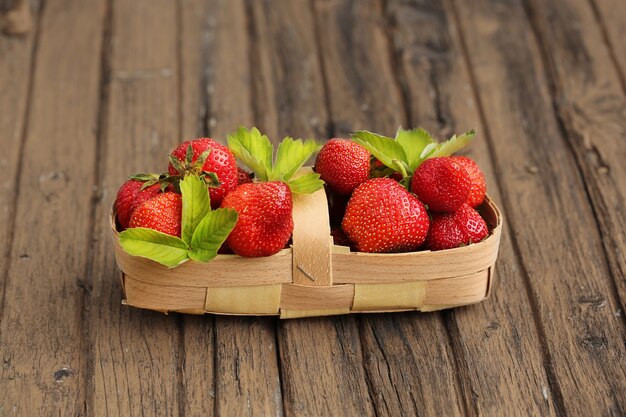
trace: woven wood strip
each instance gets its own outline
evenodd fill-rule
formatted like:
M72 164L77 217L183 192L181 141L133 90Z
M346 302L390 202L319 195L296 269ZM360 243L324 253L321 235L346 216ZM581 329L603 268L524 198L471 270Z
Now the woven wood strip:
M330 235L329 216L325 191L322 189L312 194L294 195L294 210L293 214L294 224L292 252L293 254L292 267L293 276L292 283L307 286L332 286L331 248L332 242Z

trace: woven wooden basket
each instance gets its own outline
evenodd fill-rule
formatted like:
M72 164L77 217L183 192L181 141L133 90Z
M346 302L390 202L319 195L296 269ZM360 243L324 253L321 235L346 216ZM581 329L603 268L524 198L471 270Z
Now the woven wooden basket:
M324 189L309 195L294 195L294 227L292 247L270 257L245 258L234 255L219 255L208 263L200 263L190 260L172 270L148 259L128 255L120 246L115 224L115 214L110 214L117 263L121 271L121 279L127 305L164 312L171 311L194 314L210 313L232 315L278 315L282 318L291 318L367 312L386 312L415 310L432 311L480 302L488 297L494 278L494 266L498 252L502 223L501 215L495 204L487 197L479 211L490 227L490 235L482 242L451 250L390 254L351 253L347 247L333 245L330 234L329 217Z

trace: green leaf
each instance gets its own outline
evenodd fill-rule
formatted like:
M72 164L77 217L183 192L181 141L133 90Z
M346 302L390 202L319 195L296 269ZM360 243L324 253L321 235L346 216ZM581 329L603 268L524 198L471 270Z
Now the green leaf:
M129 177L129 179L134 180L141 181L143 182L156 180L160 179L158 174L146 173L142 173L140 174L136 174Z
M309 194L314 192L318 190L323 187L324 183L325 182L320 179L320 175L315 173L311 173L309 174L305 174L287 183L292 193L303 194Z
M353 140L354 141L364 147L373 155L378 159L386 166L396 171L400 171L408 169L408 165L406 163L407 158L402 146L391 138L380 135L367 131L357 131L351 135Z
M182 263L188 259L187 245L182 239L147 228L129 228L120 233L119 242L123 249L130 255L144 257L169 267L174 267Z
M186 148L185 163L187 166L191 166L194 154L194 150L192 145L188 145L187 150Z
M435 141L429 132L424 129L420 128L409 130L405 130L400 128L396 135L396 141L403 149L407 158L406 160L411 174L420 165L421 159L421 154L428 145L435 143Z
M190 245L194 232L201 221L210 210L210 198L205 181L194 175L186 175L180 183L180 187L182 196L182 222L181 233L183 241Z
M256 177L263 181L267 181L268 176L272 169L273 146L266 135L262 135L256 127L249 130L241 126L235 133L228 135L227 141L230 149L234 155L255 172Z
M210 148L201 153L198 157L195 163L195 164L198 168L198 170L201 170L209 156L212 150L212 148Z
M446 141L438 144L437 146L426 158L442 157L449 156L453 154L466 146L471 142L475 135L475 130L471 130L459 136L454 135Z
M279 145L277 151L276 159L269 180L288 181L296 172L313 154L319 150L321 146L314 139L308 139L304 141L300 139L295 140L290 137L286 137Z
M195 261L203 262L207 262L213 259L217 254L217 252L235 226L238 219L238 213L232 209L218 209L207 213L198 226L193 235L191 242L192 249L189 250L189 257Z
M211 188L215 188L219 187L222 183L220 182L216 173L215 172L203 171L202 176L202 178L205 182L207 186Z
M438 145L438 143L431 143L425 147L420 156L420 160L423 162L437 147Z
M176 157L173 155L169 155L169 161L173 168L180 174L181 174L185 171L185 167L183 163Z

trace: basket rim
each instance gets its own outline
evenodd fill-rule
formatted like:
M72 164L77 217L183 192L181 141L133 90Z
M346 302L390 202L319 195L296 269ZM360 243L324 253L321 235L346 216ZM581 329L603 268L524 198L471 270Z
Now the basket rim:
M489 231L489 235L484 239L479 242L470 245L436 251L438 253L443 253L452 254L465 251L470 247L479 248L491 244L494 239L499 238L499 232L501 231L503 222L503 216L499 208L489 195L485 195L485 199L479 207L488 206L495 214L496 223ZM332 250L335 255L369 257L375 258L382 257L399 257L415 256L419 254L427 254L435 252L428 249L410 252L388 253L374 253L351 251L348 247L332 244ZM115 240L119 241L120 232L117 230L115 204L113 203L109 216L110 226ZM237 258L246 259L253 259L239 256L235 254L218 254L211 262L222 260ZM272 256L257 258L264 259L292 254L292 250L291 246L281 250ZM187 262L199 264L204 264L190 259ZM145 261L154 262L147 259Z

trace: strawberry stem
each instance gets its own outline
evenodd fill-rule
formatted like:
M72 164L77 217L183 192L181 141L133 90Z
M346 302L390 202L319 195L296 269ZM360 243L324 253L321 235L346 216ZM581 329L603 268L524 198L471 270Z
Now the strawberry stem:
M397 159L393 159L392 161L397 168L399 168L399 172L401 173L403 178L406 178L408 175L406 168L403 162Z

